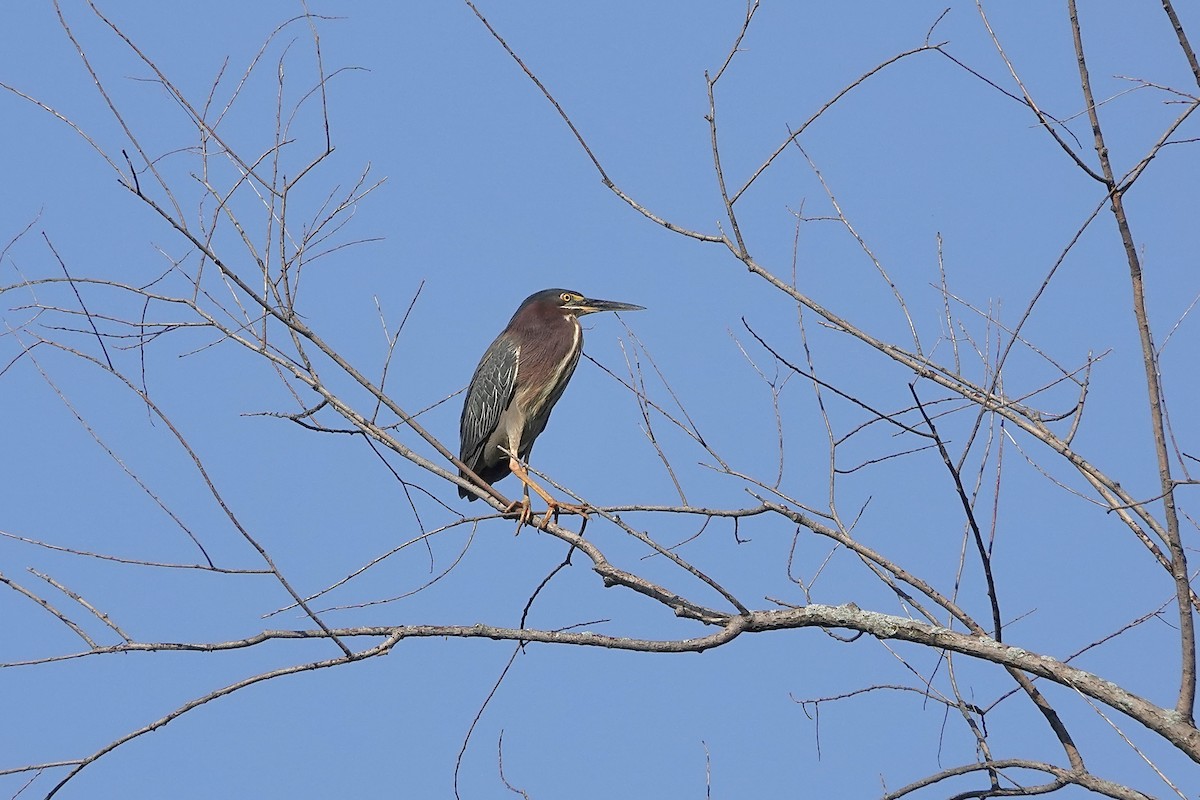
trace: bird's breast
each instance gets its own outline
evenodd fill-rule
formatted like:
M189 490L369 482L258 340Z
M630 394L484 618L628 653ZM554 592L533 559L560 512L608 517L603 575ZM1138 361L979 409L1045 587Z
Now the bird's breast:
M576 368L582 348L582 330L579 322L573 315L566 317L570 330L561 332L567 335L547 335L526 342L521 348L517 378L517 399L527 410L538 411L554 404L561 395Z

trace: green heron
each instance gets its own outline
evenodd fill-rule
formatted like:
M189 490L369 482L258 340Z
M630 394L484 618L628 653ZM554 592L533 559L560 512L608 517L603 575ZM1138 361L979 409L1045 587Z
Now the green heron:
M582 329L578 317L595 312L643 310L641 306L590 298L566 289L547 289L526 297L507 325L483 355L469 384L460 421L460 460L480 478L491 484L513 473L525 484L523 500L512 503L508 511L521 507L521 520L526 523L530 517L529 494L530 488L548 503L546 521L562 507L544 489L532 480L521 462L527 462L535 440L544 430L554 406L560 398L577 365L582 349ZM472 502L477 497L461 486L458 493Z

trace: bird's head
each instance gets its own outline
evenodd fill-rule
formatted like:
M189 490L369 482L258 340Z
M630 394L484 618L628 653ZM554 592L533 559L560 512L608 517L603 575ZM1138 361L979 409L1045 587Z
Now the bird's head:
M645 310L642 306L613 301L589 298L577 292L565 289L546 289L532 295L524 301L517 313L518 317L524 311L528 310L536 312L554 311L579 317L588 314L606 311L626 311Z

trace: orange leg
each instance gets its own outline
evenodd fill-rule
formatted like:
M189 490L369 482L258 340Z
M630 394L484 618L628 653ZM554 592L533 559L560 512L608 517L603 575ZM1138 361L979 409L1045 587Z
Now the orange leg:
M529 494L530 488L549 505L546 513L538 527L544 527L552 518L557 522L559 514L564 511L568 513L575 513L586 516L586 506L560 503L553 498L549 493L533 480L526 470L516 458L510 457L509 470L524 483L524 496L521 502L514 501L513 506L510 511L515 510L519 504L522 508L521 521L518 527L522 524L528 524L532 517Z

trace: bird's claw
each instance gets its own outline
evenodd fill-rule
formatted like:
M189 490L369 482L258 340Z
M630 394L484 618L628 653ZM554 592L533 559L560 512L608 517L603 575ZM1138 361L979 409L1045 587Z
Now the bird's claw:
M516 518L518 523L514 535L519 534L522 527L528 524L532 518L532 511L530 502L528 496L518 500L514 500L505 508L504 513L506 516L519 511Z
M571 504L550 502L539 523L535 527L543 529L553 520L556 525L561 513L581 515L585 521L590 518L591 507L585 504ZM504 511L505 515L516 513L518 523L516 533L524 526L532 524L535 516L529 497L512 501Z
M562 513L579 515L586 519L590 518L590 512L594 509L585 503L575 504L569 504L561 503L557 506Z

